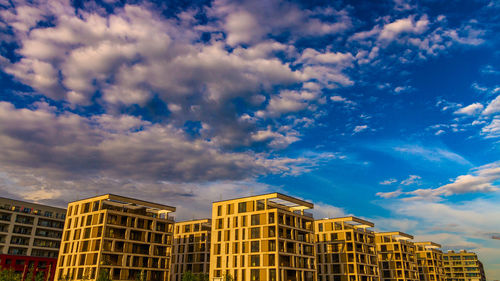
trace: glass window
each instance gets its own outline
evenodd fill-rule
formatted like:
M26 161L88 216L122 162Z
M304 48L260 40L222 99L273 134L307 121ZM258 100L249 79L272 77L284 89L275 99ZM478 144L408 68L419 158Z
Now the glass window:
M247 211L246 206L247 205L246 202L242 202L238 203L238 213L243 213Z
M251 237L249 238L253 239L260 238L260 228L258 227L254 227L256 228L251 228Z
M250 258L250 266L254 267L259 266L260 266L260 256L258 255L251 255Z
M252 227L254 225L259 225L260 223L260 215L258 214L254 215L252 215L251 218L251 223Z
M259 252L259 246L260 241L252 241L251 244L251 252Z

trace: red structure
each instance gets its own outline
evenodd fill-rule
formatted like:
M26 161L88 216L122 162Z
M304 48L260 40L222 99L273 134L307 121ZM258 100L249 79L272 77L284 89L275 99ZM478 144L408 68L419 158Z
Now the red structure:
M53 281L55 273L57 261L57 258L36 257L30 256L8 255L4 254L0 254L0 268L5 269L13 269L14 271L22 274L22 280L26 280L25 279L31 267L33 267L34 271L34 275L39 274L41 271L44 275L44 281Z

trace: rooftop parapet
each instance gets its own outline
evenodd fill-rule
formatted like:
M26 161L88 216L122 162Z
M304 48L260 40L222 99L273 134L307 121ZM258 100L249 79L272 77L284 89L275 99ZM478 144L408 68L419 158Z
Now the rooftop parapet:
M415 245L420 246L422 246L426 248L427 249L437 249L441 248L441 245L437 243L429 241L424 241L426 242L415 242Z
M355 228L363 228L374 227L374 223L352 216L348 216L348 217L328 218L317 220L316 221L341 222L347 223Z
M377 236L390 236L396 239L401 240L410 240L414 238L412 235L408 234L398 231L394 232L379 232L374 234Z
M288 209L290 211L302 211L308 209L312 209L314 206L314 204L303 200L286 195L279 193L270 193L267 194L252 196L243 197L231 199L216 201L213 203L217 203L229 201L242 201L246 199L259 200L267 199L269 203Z

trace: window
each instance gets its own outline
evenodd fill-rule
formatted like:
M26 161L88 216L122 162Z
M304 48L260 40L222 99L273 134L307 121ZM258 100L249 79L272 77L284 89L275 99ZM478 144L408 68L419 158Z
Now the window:
M256 207L257 211L261 210L265 210L265 204L264 202L266 201L262 200L257 200L256 203L257 206Z
M253 228L249 229L251 230L251 237L249 238L254 239L260 238L260 228L258 227Z
M251 269L251 275L250 280L253 281L259 281L260 279L259 280L260 274L260 270L258 269Z
M239 203L238 204L238 213L243 213L247 211L246 204L246 202L241 202Z
M257 241L252 241L251 244L251 252L259 252L259 246L260 244L259 243L261 242Z
M242 216L242 226L245 227L246 225L246 221L247 217L246 216Z
M222 207L220 204L217 208L217 216L222 216Z
M270 269L269 272L269 281L276 281L276 270L274 269Z
M252 215L251 218L251 223L252 227L254 225L259 225L260 223L260 215L258 214L254 215Z
M275 213L269 213L268 218L268 223L271 224L275 223Z
M276 251L276 241L274 240L269 240L269 251Z
M318 229L321 233L323 230L323 225L324 224L320 223L318 225Z
M254 267L259 266L260 266L260 256L258 255L251 255L250 258L250 266Z
M268 236L271 237L275 237L276 233L275 230L275 226L270 226L268 229Z

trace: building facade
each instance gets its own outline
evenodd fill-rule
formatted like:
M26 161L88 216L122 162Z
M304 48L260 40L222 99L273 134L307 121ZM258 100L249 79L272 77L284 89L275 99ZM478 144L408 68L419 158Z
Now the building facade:
M465 250L462 250L458 252L453 251L449 251L443 255L443 259L446 281L485 281L486 279L482 263L479 260L476 254Z
M211 219L201 219L199 220L195 220L179 222L175 223L174 239L172 251L171 281L182 281L182 274L186 272L191 272L196 275L209 275L210 257L211 225Z
M0 197L0 266L3 268L11 268L18 272L25 274L31 267L36 273L41 272L51 280L53 278L63 230L64 221L66 214L66 209L32 203Z
M313 204L302 200L278 193L272 193L263 195L214 202L212 212L212 235L210 267L210 280L221 280L226 276L230 276L236 280L241 281L316 281L313 229L314 221L312 215L304 211L313 208Z
M418 266L418 272L420 281L444 281L443 253L440 249L442 245L432 242L415 242Z
M379 276L375 240L375 233L368 228L375 226L373 223L354 217L338 218L315 220L316 257L318 281L379 281Z
M63 236L56 274L56 280L62 279L69 280L94 280L101 274L108 274L112 280L132 280L165 281L169 279L171 247L173 242L174 220L169 214L175 211L174 207L144 201L111 194L107 194L69 203L67 219L65 223Z
M377 249L380 274L380 281L414 281L419 280L415 245L411 240L414 236L400 232L384 232L375 234L375 241Z

